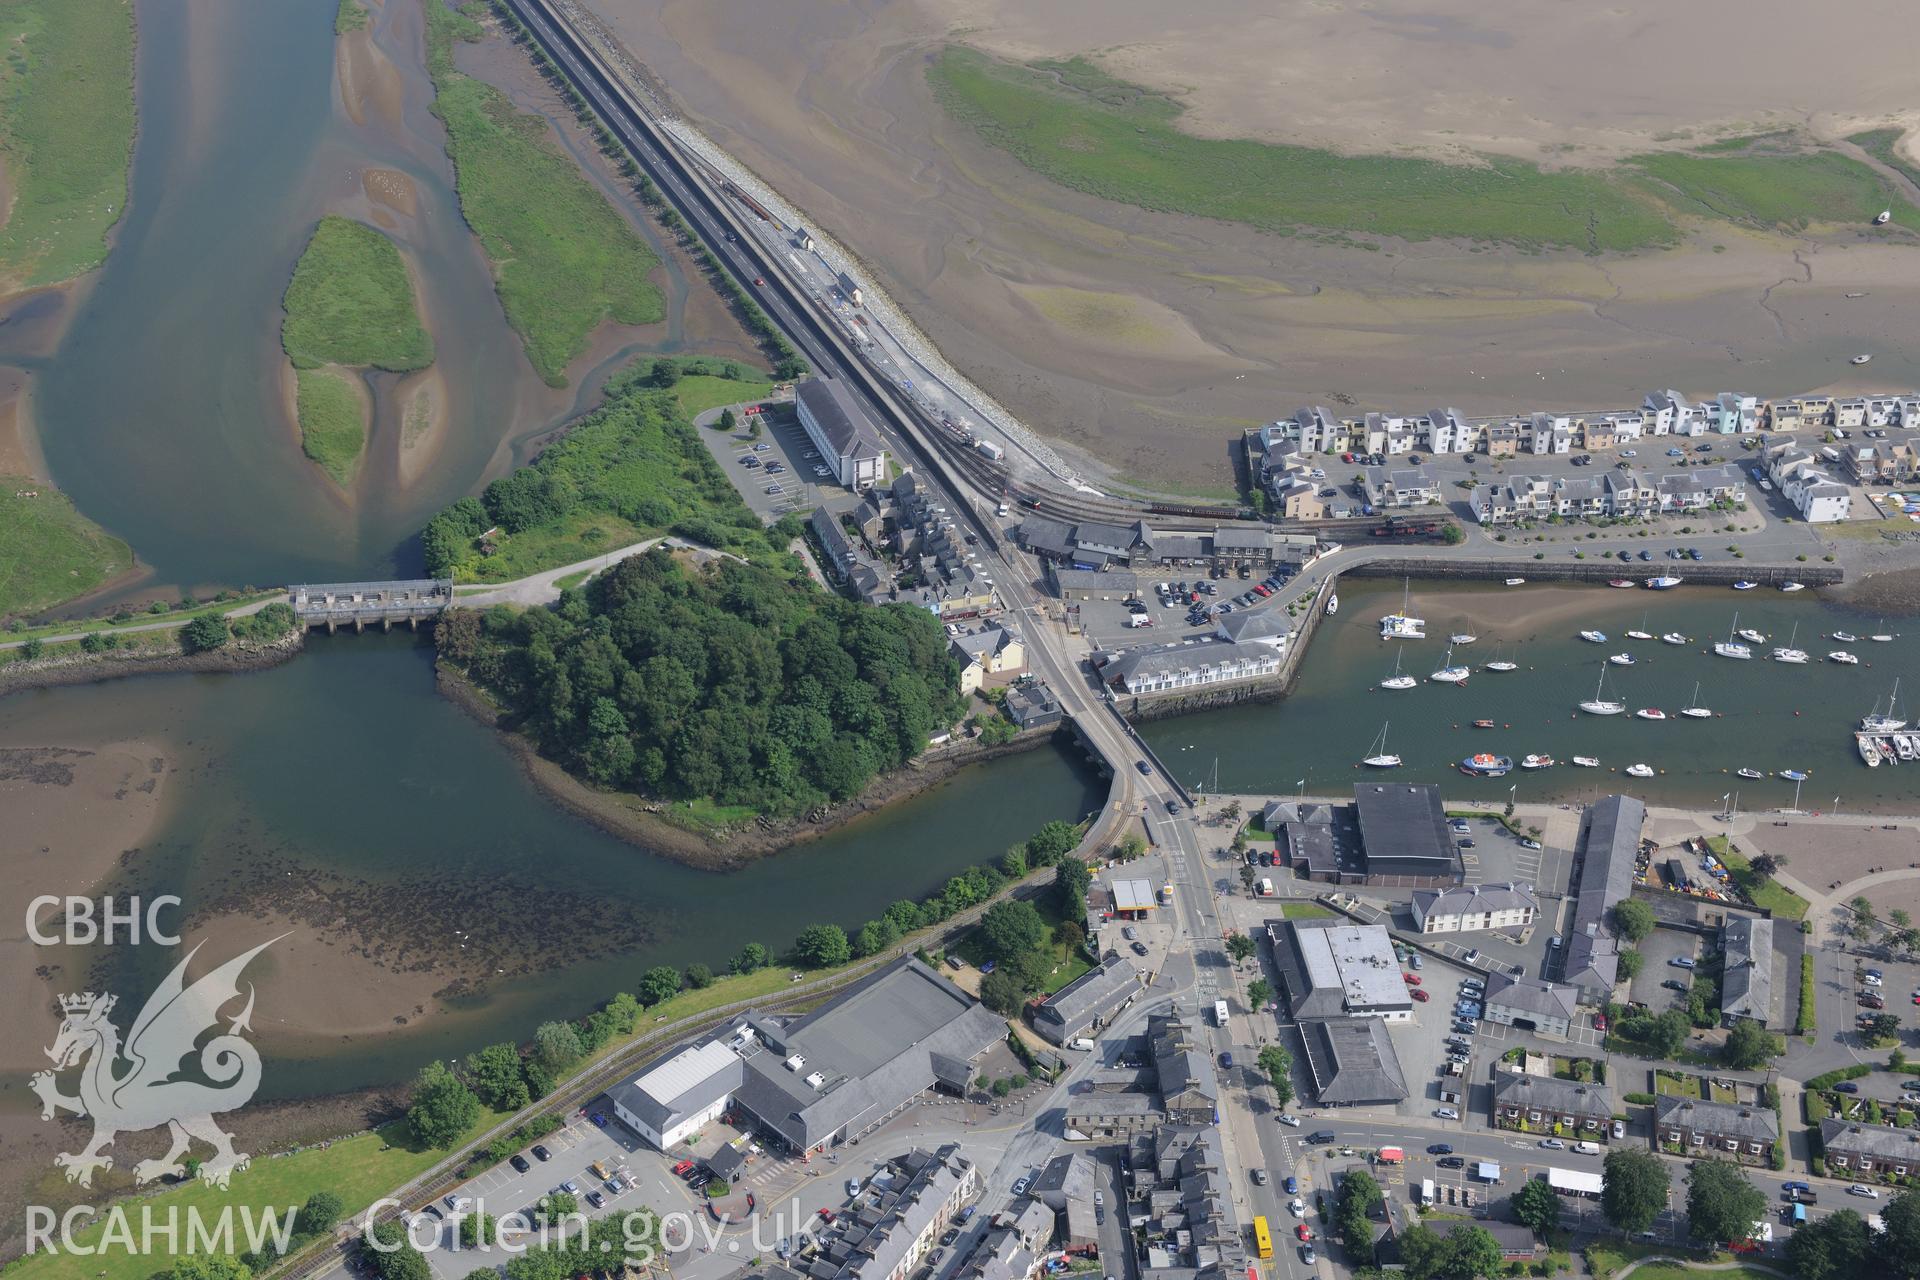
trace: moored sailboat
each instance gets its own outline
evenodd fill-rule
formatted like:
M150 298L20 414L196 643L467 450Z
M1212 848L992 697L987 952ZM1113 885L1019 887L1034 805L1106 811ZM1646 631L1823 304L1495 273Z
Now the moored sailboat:
M1602 694L1606 669L1604 663L1601 667L1601 673L1593 698L1579 703L1579 709L1590 714L1607 716L1622 714L1626 709L1624 702L1603 699Z
M1400 755L1388 753L1385 748L1389 723L1383 723L1382 730L1372 745L1369 755L1363 758L1362 763L1367 766L1375 768L1395 768L1403 764Z

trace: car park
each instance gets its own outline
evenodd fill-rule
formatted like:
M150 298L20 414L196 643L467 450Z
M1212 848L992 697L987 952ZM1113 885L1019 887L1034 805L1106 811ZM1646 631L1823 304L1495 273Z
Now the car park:
M1466 834L1471 830L1470 825L1465 819L1460 819L1456 818L1449 821L1449 826L1452 831L1461 834Z
M1145 957L1149 954L1149 949L1144 943L1136 941L1130 944L1130 948L1136 956Z
M752 447L754 452L768 452L772 447L771 443L763 441L755 444Z
M1423 967L1423 962L1421 956L1416 953L1410 956L1409 963L1411 968L1419 972Z
M1884 985L1884 978L1874 971L1867 971L1863 976L1862 980L1865 985L1877 987Z

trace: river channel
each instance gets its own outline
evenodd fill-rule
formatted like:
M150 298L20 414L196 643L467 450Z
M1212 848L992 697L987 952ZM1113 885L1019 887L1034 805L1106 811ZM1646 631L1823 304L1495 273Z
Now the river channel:
M1521 587L1413 583L1411 612L1426 619L1429 639L1398 644L1379 640L1379 619L1401 606L1403 585L1396 581L1346 579L1336 616L1322 621L1287 698L1150 723L1143 732L1182 780L1228 792L1342 794L1364 775L1442 784L1450 796L1521 800L1574 801L1623 790L1666 805L1718 805L1721 796L1737 789L1743 809L1791 805L1795 786L1771 776L1783 768L1808 772L1800 807L1891 811L1912 812L1920 801L1920 762L1868 770L1856 752L1850 730L1904 676L1902 707L1920 694L1920 638L1911 619L1885 622L1819 601L1814 593L1684 587L1665 592L1531 584ZM1502 780L1465 778L1456 764L1475 752L1551 755L1561 763L1547 770L1515 770ZM1604 666L1608 699L1669 712L1665 722L1582 714L1576 704L1592 697ZM1713 656L1712 642L1726 639L1737 611L1740 625L1770 637L1749 662ZM1463 686L1431 682L1427 676L1444 664L1452 634L1476 634L1473 644L1453 648L1453 662L1474 669ZM1388 747L1406 763L1392 772L1360 768L1385 725ZM1806 666L1768 662L1763 655L1790 641L1811 656ZM1402 692L1376 688L1394 671L1396 658L1420 684ZM1686 646L1628 639L1627 630L1690 636ZM1627 778L1620 771L1641 761L1660 772L1652 779ZM1717 713L1704 721L1673 714L1687 705L1704 705ZM1485 672L1482 664L1504 658L1520 665L1513 673ZM1834 649L1856 653L1858 667L1824 661ZM1600 769L1573 767L1573 755L1598 757ZM1762 782L1737 777L1743 766L1769 774ZM1607 634L1605 645L1580 640L1583 629ZM1632 667L1607 664L1619 652L1635 657ZM1856 634L1857 643L1829 640L1834 631ZM1888 644L1869 641L1874 633L1896 634ZM1496 722L1491 731L1471 727L1480 718Z

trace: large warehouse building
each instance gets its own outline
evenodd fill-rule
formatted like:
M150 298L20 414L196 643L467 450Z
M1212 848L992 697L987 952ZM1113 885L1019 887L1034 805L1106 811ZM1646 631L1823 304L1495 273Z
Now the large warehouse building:
M796 406L800 422L821 456L821 464L832 471L837 482L859 492L885 481L886 452L877 429L841 383L835 380L807 379L796 388Z
M1381 1018L1395 1023L1412 1020L1413 1001L1395 955L1391 937L1384 925L1361 925L1342 919L1269 920L1266 927L1293 1018L1302 1020L1348 1016Z
M1376 885L1435 887L1457 884L1462 878L1462 862L1447 829L1439 788L1428 784L1360 784L1355 786L1355 804L1368 883Z
M749 1011L708 1042L676 1053L611 1091L618 1117L648 1141L664 1148L724 1111L736 1110L753 1119L771 1141L796 1154L820 1151L872 1130L934 1087L962 1093L970 1082L974 1062L1006 1033L1006 1023L917 959L906 957L873 974L814 1011L792 1019Z

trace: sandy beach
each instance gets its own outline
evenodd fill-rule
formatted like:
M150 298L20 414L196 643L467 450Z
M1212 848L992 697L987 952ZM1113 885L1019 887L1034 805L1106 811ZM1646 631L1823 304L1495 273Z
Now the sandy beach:
M862 256L864 265L963 370L1095 474L1118 473L1164 491L1217 494L1229 488L1228 441L1303 403L1410 412L1445 403L1470 414L1633 405L1651 387L1789 395L1840 378L1850 352L1872 348L1882 384L1920 383L1920 357L1898 317L1920 300L1910 255L1847 232L1794 238L1699 222L1677 249L1623 259L1433 242L1349 246L1117 205L1050 184L953 122L935 105L925 77L927 58L950 37L1018 58L1092 53L1113 72L1175 91L1196 130L1399 154L1502 150L1550 165L1584 163L1771 123L1778 82L1708 87L1697 77L1660 72L1700 32L1720 30L1732 0L1675 13L1646 1L1534 20L1514 1L1352 7L1209 0L1170 29L1163 11L1131 0L1071 0L1041 8L988 0L849 6L804 0L771 14L745 0L602 0L593 6L687 116ZM1874 52L1858 80L1794 89L1791 123L1823 136L1889 122L1904 110L1895 55ZM1856 40L1801 16L1764 24L1729 22L1743 56ZM1573 48L1578 64L1620 67L1623 95L1566 95L1562 71ZM1508 69L1412 86L1404 70L1443 54L1452 66ZM1870 27L1901 22L1886 9L1864 19ZM1344 68L1332 96L1322 70Z
M397 444L397 475L402 488L413 486L428 472L444 441L448 422L448 395L445 379L438 364L407 376L396 388L392 397L399 424Z
M48 480L44 459L39 448L32 414L31 391L31 375L14 367L0 365L0 474L23 475L42 480Z

